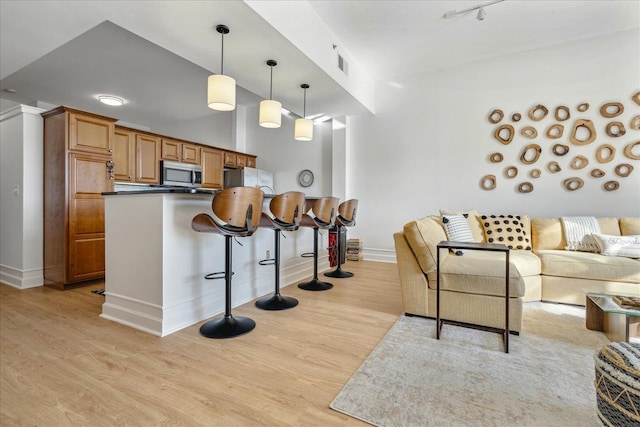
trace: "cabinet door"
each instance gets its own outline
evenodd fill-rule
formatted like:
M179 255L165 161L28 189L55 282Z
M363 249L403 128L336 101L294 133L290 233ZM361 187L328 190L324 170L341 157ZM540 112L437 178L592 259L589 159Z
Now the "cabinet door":
M182 162L196 164L200 164L201 150L200 146L193 144L182 143Z
M159 173L160 141L159 137L144 134L136 134L136 182L148 184L160 184Z
M113 191L113 180L109 179L107 162L111 160L111 156L105 156L77 153L69 153L69 164L69 258L67 282L73 282L103 277L105 273L105 260L104 240L105 236L104 215L104 200L101 193Z
M223 151L214 149L202 148L201 151L202 173L202 187L209 188L222 189L224 181L224 155Z
M230 152L224 152L224 165L227 166L236 167L237 156L236 153Z
M255 168L256 168L256 157L251 156L247 156L247 158L246 167Z
M131 182L134 180L135 170L135 139L133 133L129 131L121 129L115 129L114 134L113 146L114 176L115 180L119 182Z
M99 154L111 154L113 141L114 127L114 122L89 115L85 115L74 113L69 113L69 150L80 151Z
M161 158L165 160L181 161L181 157L182 143L172 140L162 138Z
M247 156L245 155L237 154L236 157L236 166L239 167L244 167L246 166Z

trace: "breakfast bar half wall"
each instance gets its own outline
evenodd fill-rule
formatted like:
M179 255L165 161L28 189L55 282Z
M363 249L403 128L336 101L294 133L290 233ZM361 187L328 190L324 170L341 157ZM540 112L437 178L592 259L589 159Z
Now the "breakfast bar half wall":
M206 280L205 275L224 270L225 257L223 236L207 233L197 233L190 228L193 217L201 213L211 213L212 194L157 191L125 191L105 194L105 259L106 263L105 296L101 317L159 336L164 336L224 312L225 302L225 280ZM258 262L266 257L268 251L273 254L273 231L259 228L251 238L239 238L234 242L233 271L233 308L274 291L273 266L261 266ZM301 229L293 232L285 232L281 247L281 281L285 286L312 276L312 261L299 255L312 250L312 230ZM321 270L329 269L325 238L323 240L323 250L320 258ZM301 301L298 309L304 309L304 301ZM271 199L266 195L265 204Z

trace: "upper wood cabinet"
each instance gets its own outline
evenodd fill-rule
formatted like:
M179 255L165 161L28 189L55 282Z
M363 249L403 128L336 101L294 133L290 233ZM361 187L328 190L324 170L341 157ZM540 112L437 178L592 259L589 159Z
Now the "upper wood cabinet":
M81 151L93 153L110 155L113 150L113 144L114 120L88 113L84 113L68 109L69 150L76 151Z
M161 138L148 134L136 133L136 182L147 184L160 184L160 174L159 167Z
M202 187L207 188L222 189L224 182L224 152L221 150L210 148L203 148L201 150L202 180Z
M236 166L239 167L245 167L247 162L247 156L243 154L236 154Z
M164 160L181 161L182 147L182 143L174 140L162 138L161 157Z
M114 132L114 138L113 143L114 149L113 153L114 171L114 177L117 182L133 182L135 178L135 136L133 132L125 129L116 128Z
M256 158L255 156L247 155L246 167L253 168L257 167L256 166Z
M228 151L224 151L224 165L228 167L239 168L249 167L256 168L256 156L234 152Z
M185 163L200 164L201 160L201 148L194 144L182 143L182 152L181 161Z
M234 152L225 151L224 154L224 164L225 166L236 167L237 157L236 153Z

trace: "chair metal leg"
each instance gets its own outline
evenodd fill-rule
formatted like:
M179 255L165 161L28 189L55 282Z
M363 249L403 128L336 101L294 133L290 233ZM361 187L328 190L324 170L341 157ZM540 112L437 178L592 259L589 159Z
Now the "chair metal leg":
M275 268L275 291L273 296L269 297L263 298L255 302L255 305L259 308L266 310L283 310L295 307L298 303L297 299L291 297L281 296L280 291L280 230L276 229L275 230L274 248L275 252L274 264Z
M254 329L256 325L252 319L244 317L233 317L231 313L232 304L231 299L232 271L232 236L225 235L225 314L223 318L211 320L207 322L200 327L200 334L208 338L216 338L218 339L229 338L244 334Z
M342 226L337 226L337 268L333 271L324 273L325 276L335 278L347 278L355 276L353 273L345 271L341 269L341 254L342 250L341 243Z
M333 286L333 284L327 282L323 282L318 279L318 235L319 231L318 228L314 228L314 276L312 280L308 282L299 284L298 286L300 289L312 291L322 291L331 289Z

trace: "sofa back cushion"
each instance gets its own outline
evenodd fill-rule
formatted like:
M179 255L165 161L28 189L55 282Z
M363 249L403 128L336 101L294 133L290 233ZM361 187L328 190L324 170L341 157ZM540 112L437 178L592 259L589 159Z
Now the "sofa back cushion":
M418 220L412 221L406 224L403 229L405 237L424 273L428 273L436 270L437 264L437 244L442 241L447 239L446 234L441 224L433 217L427 217Z
M559 218L535 218L531 220L532 242L534 250L564 250L567 245L564 234L561 219ZM617 218L597 218L601 233L611 235L621 235L620 228Z
M620 218L619 222L621 234L623 236L636 235L640 235L640 217L624 217Z

